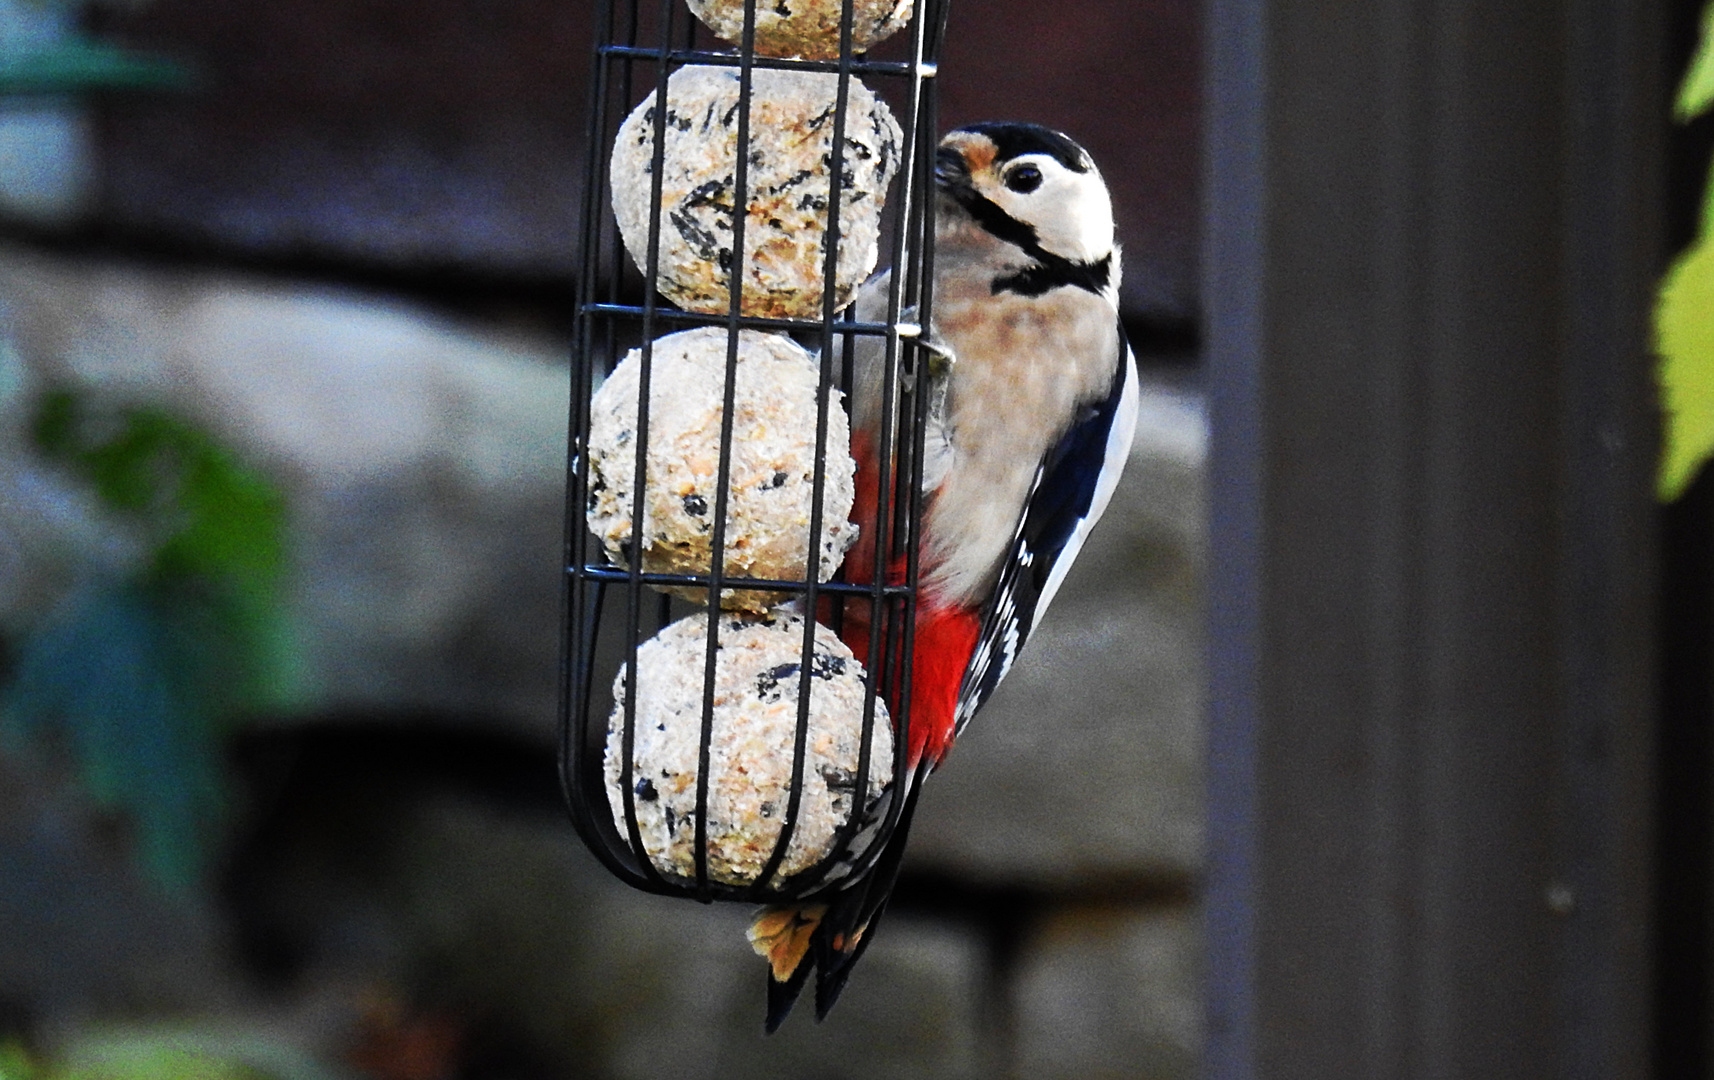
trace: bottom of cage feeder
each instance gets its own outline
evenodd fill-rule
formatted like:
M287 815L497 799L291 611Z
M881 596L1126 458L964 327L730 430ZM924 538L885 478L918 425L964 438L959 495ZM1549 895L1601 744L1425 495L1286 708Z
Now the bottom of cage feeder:
M788 807L799 706L803 616L778 609L761 617L720 617L715 671L707 801L707 879L739 886L755 883L774 852ZM667 627L637 649L638 676L630 783L638 829L646 855L659 873L692 881L696 873L696 809L708 624L707 612L695 613ZM771 882L779 883L823 863L854 814L865 695L864 669L843 642L826 627L817 624L811 661L808 726L800 798L789 846ZM622 742L628 681L623 668L614 682L615 705L609 721L605 758L606 794L620 838L629 838L623 795ZM885 705L877 698L871 731L869 776L860 825L877 817L893 772L894 739ZM849 864L864 855L855 841L844 857ZM858 840L868 844L875 830L866 828Z

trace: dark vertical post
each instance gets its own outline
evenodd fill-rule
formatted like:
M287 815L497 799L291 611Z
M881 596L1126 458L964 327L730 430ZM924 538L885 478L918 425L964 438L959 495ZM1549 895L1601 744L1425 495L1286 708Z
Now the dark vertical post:
M1647 1075L1653 582L1650 482L1655 440L1645 314L1658 259L1659 51L1653 6L1638 0L1484 3L1473 0L1210 0L1206 306L1214 437L1209 931L1210 1075L1219 1078L1621 1078Z

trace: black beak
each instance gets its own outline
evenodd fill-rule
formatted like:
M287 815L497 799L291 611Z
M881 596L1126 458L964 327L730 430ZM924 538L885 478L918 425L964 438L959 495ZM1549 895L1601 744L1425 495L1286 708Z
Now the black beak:
M943 192L957 197L961 193L971 193L973 189L969 169L964 157L958 149L948 146L942 146L937 149L935 176L937 188Z

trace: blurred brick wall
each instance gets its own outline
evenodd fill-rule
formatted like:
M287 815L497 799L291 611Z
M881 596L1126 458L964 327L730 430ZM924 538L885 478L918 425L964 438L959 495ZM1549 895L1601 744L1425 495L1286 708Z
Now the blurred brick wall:
M952 0L942 71L941 112L945 127L981 120L1014 119L1046 124L1070 133L1094 155L1114 195L1117 224L1125 249L1123 298L1128 314L1173 319L1194 317L1196 304L1199 138L1200 5L1190 0L1096 0L1067 3L1029 3L1012 0L981 4Z
M111 103L102 114L101 150L105 169L102 215L106 225L249 254L410 268L451 268L511 276L562 274L570 269L588 27L580 5L534 0L292 0L159 0L105 28L114 38L176 56L196 66L203 81L197 93Z
M267 258L285 257L413 270L452 269L507 278L566 276L572 268L592 3L502 0L156 0L129 13L105 16L104 34L193 62L205 77L198 94L110 103L101 111L102 224L124 231ZM1080 4L993 3L954 3L941 73L945 123L1002 118L1029 120L1063 128L1092 149L1114 189L1126 256L1127 314L1173 321L1194 314L1198 25L1192 0L1117 0Z

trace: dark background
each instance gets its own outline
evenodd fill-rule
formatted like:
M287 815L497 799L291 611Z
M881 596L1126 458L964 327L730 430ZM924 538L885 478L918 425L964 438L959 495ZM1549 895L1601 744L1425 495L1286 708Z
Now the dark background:
M102 182L95 220L104 234L173 248L411 276L455 277L544 290L564 289L574 255L591 13L589 3L453 0L262 3L158 0L131 14L107 13L98 23L107 37L191 61L205 82L193 96L108 105L100 123ZM1195 5L1179 0L1142 0L1136 3L1053 5L1003 3L953 8L941 70L943 123L1016 118L1062 128L1091 149L1112 188L1126 250L1126 313L1184 336L1195 319L1197 270L1198 28Z

